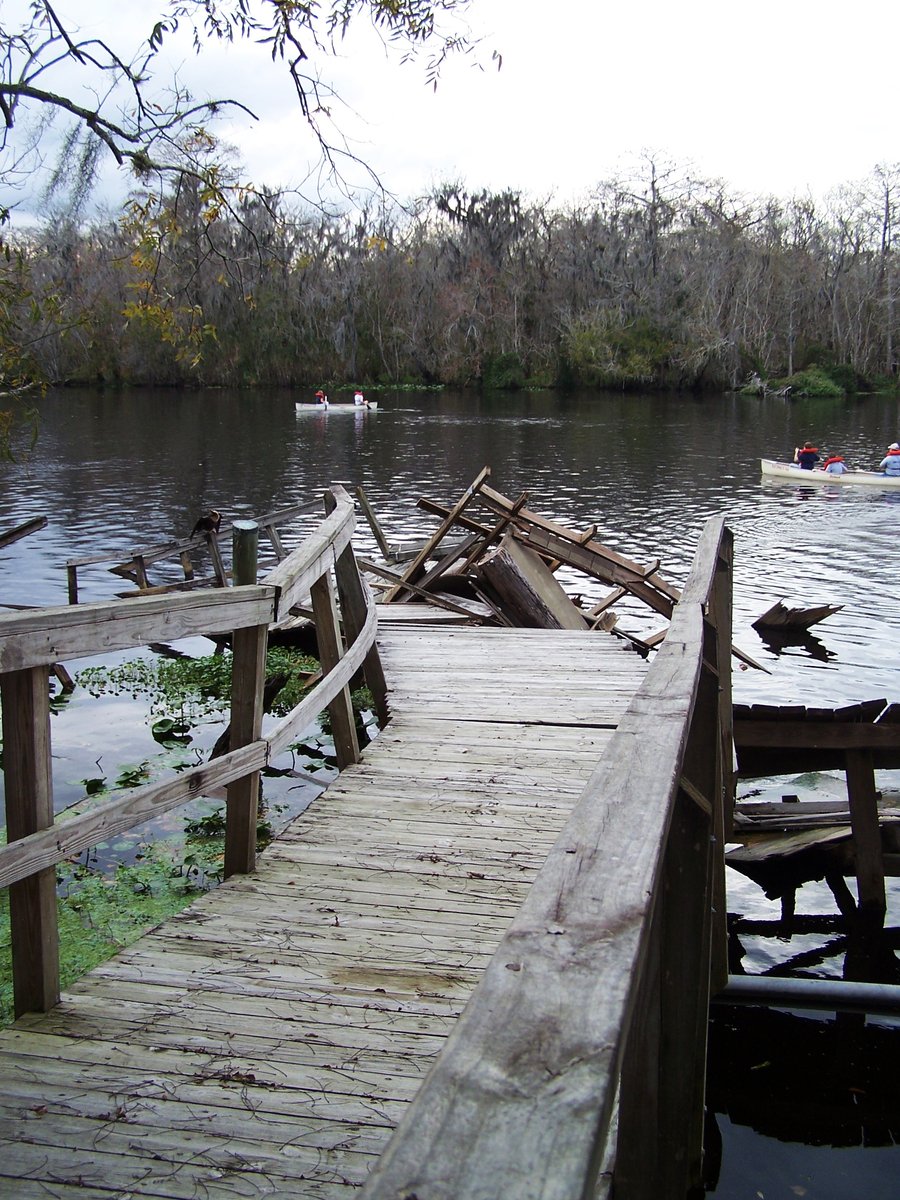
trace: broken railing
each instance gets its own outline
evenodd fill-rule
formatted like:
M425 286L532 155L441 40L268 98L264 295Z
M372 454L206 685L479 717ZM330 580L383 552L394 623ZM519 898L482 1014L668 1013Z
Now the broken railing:
M732 540L720 517L708 522L665 640L588 784L440 1056L363 1189L364 1199L475 1200L494 1195L539 1200L604 1196L612 1179L617 1200L680 1200L700 1183L706 1034L710 990L726 983L723 842L732 800L731 698L730 679Z
M351 681L362 672L383 721L386 717L384 680L375 645L375 606L358 573L350 542L355 526L354 502L337 486L325 496L326 515L313 534L258 584L212 589L189 595L142 596L132 599L31 611L0 617L0 680L8 845L0 849L0 886L9 886L15 1012L46 1011L59 1000L56 865L69 857L216 788L227 786L225 875L254 870L259 772L328 707L340 767L358 760L359 752L349 692ZM166 781L120 792L72 819L54 821L48 671L55 662L221 631L233 631L230 751ZM265 737L261 732L267 637L270 626L311 598L323 678ZM245 522L243 532L252 537L255 526Z
M80 602L79 570L88 567L106 566L109 572L129 582L146 594L162 594L174 591L188 591L211 586L226 587L230 572L223 561L220 545L234 528L231 523L223 522L213 531L196 533L184 539L133 549L129 558L124 561L121 554L101 554L66 560L68 598L70 605ZM251 519L267 539L277 563L286 558L288 553L279 530L281 526L294 522L300 516L318 512L318 505L311 502L278 509ZM165 582L151 580L150 569L164 568L168 565L183 574L181 580ZM208 556L210 575L199 574L200 560ZM135 592L117 593L120 598L130 598Z

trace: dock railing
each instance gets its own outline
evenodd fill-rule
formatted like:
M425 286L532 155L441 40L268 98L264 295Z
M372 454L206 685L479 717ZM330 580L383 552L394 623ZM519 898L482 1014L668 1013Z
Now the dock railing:
M8 845L0 849L0 886L9 887L15 1013L49 1010L60 999L55 865L73 855L219 787L226 786L225 876L253 870L255 863L259 771L328 708L340 768L360 757L349 692L352 680L363 673L383 721L386 717L385 687L375 643L377 625L374 602L357 569L351 545L355 524L354 501L337 485L325 494L326 517L312 534L259 584L218 588L188 595L153 596L24 612L0 617L0 683ZM232 669L230 751L165 781L115 793L84 814L55 821L52 796L49 672L53 663L221 631L232 631ZM323 676L294 709L263 736L261 730L268 628L311 597Z
M658 655L447 1043L362 1191L365 1200L483 1200L506 1195L521 1200L585 1200L613 1193L618 1200L679 1200L700 1183L708 996L726 983L724 838L733 799L730 680L732 539L720 516L706 525L685 590Z

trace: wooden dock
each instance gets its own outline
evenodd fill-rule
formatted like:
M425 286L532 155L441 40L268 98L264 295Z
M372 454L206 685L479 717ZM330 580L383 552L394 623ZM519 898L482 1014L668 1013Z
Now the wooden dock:
M377 609L353 554L354 507L343 487L324 495L325 518L257 584L254 523L234 527L234 586L184 594L158 594L0 616L0 663L8 844L0 847L0 886L9 887L15 1025L0 1034L1 1197L149 1197L205 1200L273 1196L405 1200L564 1200L615 1193L619 1200L679 1200L700 1183L708 1000L726 982L723 853L731 806L731 537L720 516L709 520L663 641L650 663L617 638L586 628L529 629L464 625L465 610L416 619L408 603ZM231 748L168 779L113 793L88 811L57 821L53 812L48 674L54 663L211 631L232 630ZM227 789L224 884L59 996L56 864L89 847L223 785ZM259 772L296 741L327 707L341 775L257 862L255 839ZM265 648L270 631L307 608L315 621L322 676L288 714L264 729ZM372 693L383 731L361 755L349 696L361 675Z
M646 662L612 637L555 631L470 629L445 622L421 626L405 620L380 624L378 645L388 684L392 722L353 765L261 857L255 874L233 878L80 982L47 1014L25 1016L0 1036L3 1153L0 1162L0 1196L29 1197L345 1197L360 1187L449 1033L647 670Z

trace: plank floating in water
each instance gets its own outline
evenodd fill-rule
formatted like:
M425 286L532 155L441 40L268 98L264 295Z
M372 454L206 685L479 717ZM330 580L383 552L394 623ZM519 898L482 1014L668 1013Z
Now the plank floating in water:
M841 610L844 606L827 604L802 608L792 608L784 605L783 601L779 600L753 623L753 628L785 628L806 629Z

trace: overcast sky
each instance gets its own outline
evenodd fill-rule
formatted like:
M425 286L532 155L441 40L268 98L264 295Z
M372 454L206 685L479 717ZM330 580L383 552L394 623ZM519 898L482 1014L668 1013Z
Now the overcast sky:
M335 110L358 155L372 165L392 192L406 199L443 181L460 179L471 189L520 188L533 197L579 197L645 150L752 195L824 194L831 187L863 177L877 164L900 161L894 62L899 22L897 5L883 0L762 0L740 5L721 0L638 0L616 4L600 0L473 0L467 21L482 39L483 71L464 58L448 61L435 94L423 81L424 65L401 64L358 24L329 70L347 107ZM196 96L233 94L256 110L259 122L224 122L218 135L235 144L251 180L276 186L298 186L307 175L313 148L289 86L262 48L245 44L195 59L186 49L178 57L182 78ZM56 7L87 27L90 20L113 41L130 24L147 30L154 14L149 0L60 0ZM494 48L504 56L501 71L490 63ZM5 16L25 0L2 0Z

